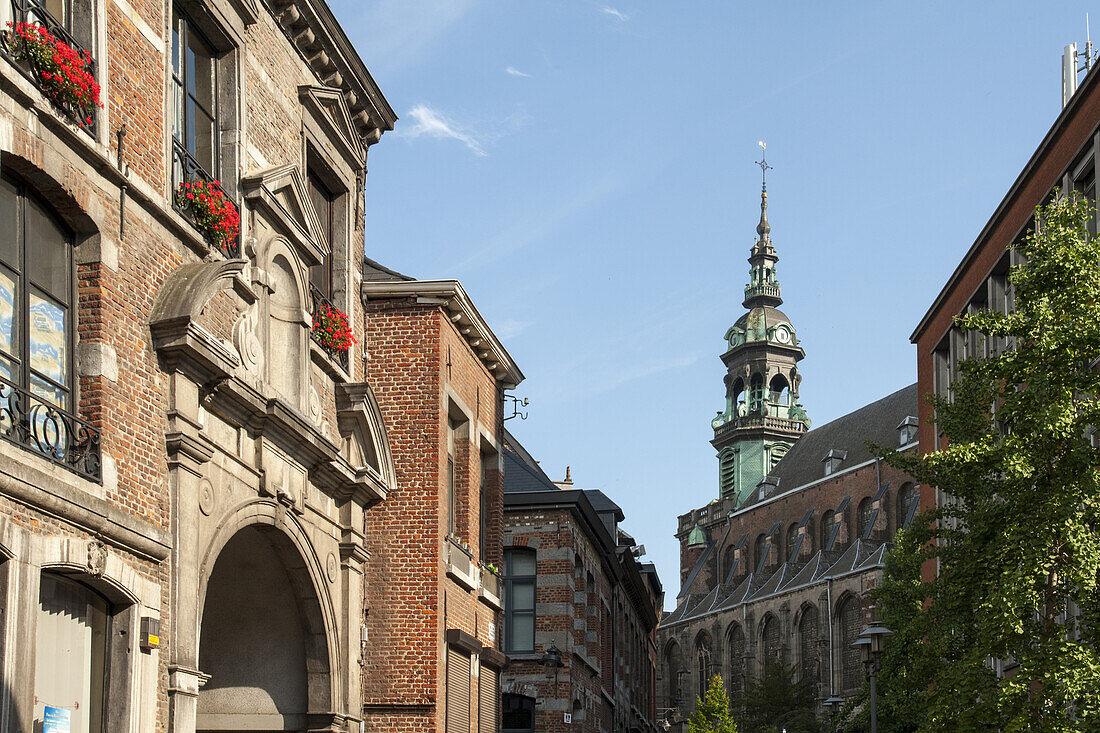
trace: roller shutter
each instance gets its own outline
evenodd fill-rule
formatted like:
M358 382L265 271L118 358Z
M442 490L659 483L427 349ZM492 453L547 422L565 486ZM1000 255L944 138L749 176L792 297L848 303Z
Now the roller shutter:
M480 669L479 684L479 733L498 733L500 729L500 698L499 671L494 668L482 665Z
M471 677L471 658L469 654L448 645L447 650L446 681L446 733L470 733Z

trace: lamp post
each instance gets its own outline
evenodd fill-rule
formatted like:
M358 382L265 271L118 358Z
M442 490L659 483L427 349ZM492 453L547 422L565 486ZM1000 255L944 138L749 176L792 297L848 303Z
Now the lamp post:
M830 719L835 729L835 722L837 714L844 703L844 698L834 695L823 701L823 704L830 713Z
M876 679L880 666L880 661L884 640L894 633L887 628L876 624L862 632L852 645L860 650L862 660L865 666L870 687L870 711L871 733L877 733L877 698Z
M556 693L557 674L558 668L563 666L561 651L557 649L555 642L551 642L550 648L546 651L541 659L541 664L545 667L547 680L553 678Z

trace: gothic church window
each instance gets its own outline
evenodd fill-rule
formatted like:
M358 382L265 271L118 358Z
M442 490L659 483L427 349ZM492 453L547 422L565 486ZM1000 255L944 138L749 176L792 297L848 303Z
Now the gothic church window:
M841 686L843 690L851 690L859 687L862 682L860 672L861 663L859 650L852 646L860 631L860 604L857 598L850 596L843 601L837 614L839 654L841 670Z
M832 549L829 542L832 542L835 524L835 514L832 510L828 510L823 514L821 522L822 533L821 537L822 545L822 549Z
M915 485L911 482L906 482L900 487L897 497L897 529L904 529L906 525L909 514L918 497L918 493Z
M798 540L798 524L792 523L788 528L786 535L786 557L788 562L792 561L796 559L795 554L796 547Z
M859 539L867 539L867 533L871 526L874 514L874 504L871 498L867 497L862 500L858 507L858 517Z
M761 642L764 662L773 661L778 661L781 653L780 645L779 622L775 616L769 615L765 620L761 632Z
M818 657L819 615L817 609L812 606L806 606L803 610L799 623L800 679L816 682L818 678Z
M766 534L759 534L755 542L755 570L758 571L762 568L768 543Z

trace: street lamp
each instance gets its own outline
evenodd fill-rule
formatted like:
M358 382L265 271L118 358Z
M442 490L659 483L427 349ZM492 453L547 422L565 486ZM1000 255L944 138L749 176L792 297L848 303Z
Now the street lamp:
M558 668L563 666L561 651L557 649L555 642L551 642L551 646L544 654L540 661L546 670L547 679L553 677L556 686Z
M860 651L862 661L867 671L867 676L870 686L870 709L871 733L877 733L877 698L876 679L885 638L893 636L893 632L881 625L874 625L862 632L852 646L857 647Z
M845 701L844 698L834 695L823 701L823 704L830 713L830 719L834 724L835 728L835 719Z

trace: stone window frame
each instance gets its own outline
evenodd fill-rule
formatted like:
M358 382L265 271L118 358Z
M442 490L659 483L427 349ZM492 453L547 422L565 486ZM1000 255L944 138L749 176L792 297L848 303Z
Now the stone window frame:
M502 696L501 717L503 726L503 721L504 715L513 711L508 710L509 703L518 703L523 712L530 712L531 726L519 728L502 728L503 733L534 733L535 729L536 707L536 699L526 695L510 693L504 693Z
M216 180L239 208L241 204L241 194L239 170L243 122L241 82L242 52L244 45L243 26L221 8L222 3L197 0L172 0L167 7L168 36L164 54L164 109L168 111L164 132L165 158L168 166L165 181L167 199L171 202L175 193L173 189L175 158L171 116L175 114L173 99L173 66L171 34L175 13L182 13L213 50L216 77L215 100L216 170L205 172ZM246 217L241 216L242 240Z
M504 609L504 627L503 642L504 650L509 653L534 653L537 646L534 634L537 626L538 610L538 594L537 550L533 548L524 546L511 546L505 548L504 553L503 583ZM513 588L516 583L530 584L532 588L532 604L529 610L525 608L521 610L522 615L531 617L532 630L532 643L530 649L518 649L514 648L512 637L513 621L517 610L511 601L513 597ZM512 559L515 553L520 553L533 558L535 562L536 573L529 575L512 575Z
M340 310L350 315L354 288L352 281L354 266L352 259L352 244L356 213L355 203L358 183L357 174L334 149L317 114L325 114L306 105L302 120L301 137L301 155L303 176L308 188L309 174L314 174L333 194L333 241L319 244L329 250L331 273L331 287L326 296ZM320 223L320 212L315 212L318 218Z
M61 409L73 415L79 415L79 379L76 373L77 365L76 355L78 332L79 304L77 280L76 248L79 243L76 231L34 184L5 167L0 169L0 178L16 189L16 198L20 201L34 201L64 234L68 252L68 293L65 360L66 382L64 388L68 402ZM13 316L19 319L20 334L16 338L20 339L20 373L9 380L29 392L30 384L29 358L30 337L26 330L30 306L25 311L19 307L13 308ZM24 239L18 246L23 262L17 277L22 299L30 291L26 268L26 253L29 249L24 228L20 227ZM25 204L19 208L25 212Z

